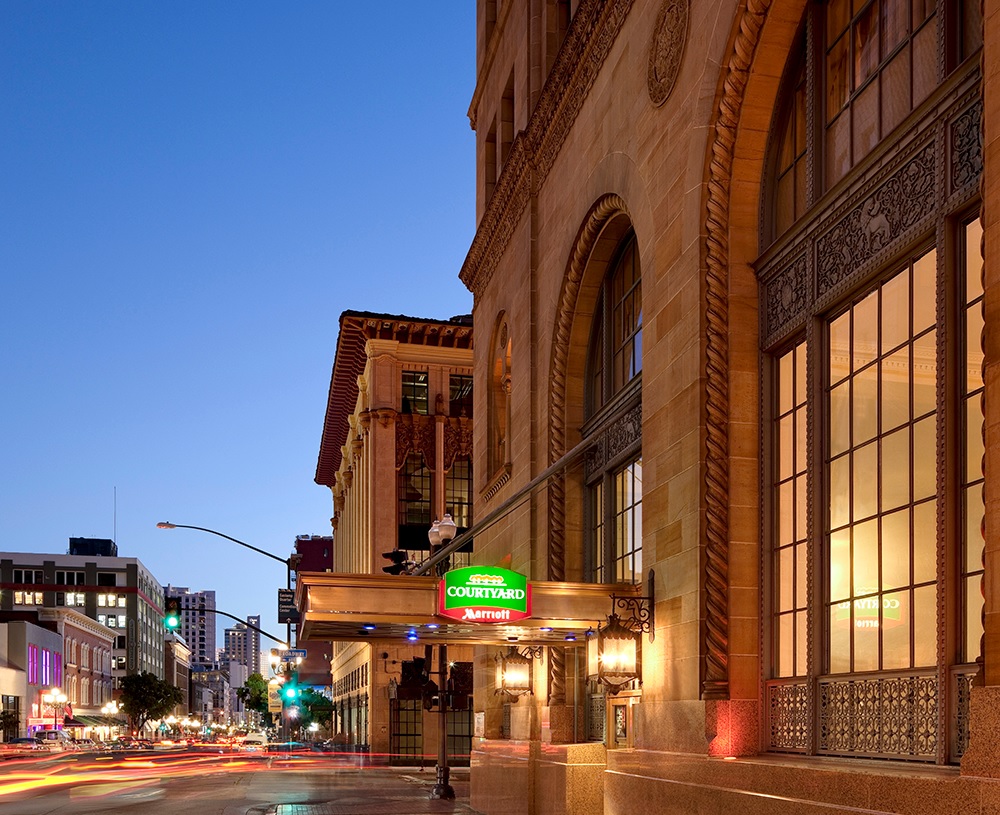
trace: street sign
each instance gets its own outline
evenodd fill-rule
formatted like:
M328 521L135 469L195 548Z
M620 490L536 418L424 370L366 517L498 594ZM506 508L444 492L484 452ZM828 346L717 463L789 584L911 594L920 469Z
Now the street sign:
M271 649L271 655L281 661L288 662L298 659L305 659L307 655L307 649Z
M294 601L294 590L290 589L278 589L278 622L281 624L296 623L300 622L300 615Z

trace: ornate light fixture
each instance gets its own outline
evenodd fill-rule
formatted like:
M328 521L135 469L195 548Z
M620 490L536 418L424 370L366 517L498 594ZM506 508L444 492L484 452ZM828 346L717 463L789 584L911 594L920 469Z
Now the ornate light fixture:
M542 647L527 648L522 652L515 646L510 646L506 653L502 652L496 655L496 669L495 694L509 697L515 702L520 696L533 694L533 659L541 657Z
M650 570L648 580L648 595L644 597L623 597L611 594L612 612L607 619L607 625L598 627L597 632L588 638L587 651L588 677L606 686L611 695L617 694L636 679L641 683L641 633L648 633L652 641L654 629L653 602L654 572ZM624 619L617 613L616 608L628 612L628 617Z
M428 531L428 537L430 545L430 555L433 556L440 546L448 544L456 535L457 527L450 514L445 513L442 520L434 520L431 527ZM434 567L439 577L449 570L450 558L445 558Z

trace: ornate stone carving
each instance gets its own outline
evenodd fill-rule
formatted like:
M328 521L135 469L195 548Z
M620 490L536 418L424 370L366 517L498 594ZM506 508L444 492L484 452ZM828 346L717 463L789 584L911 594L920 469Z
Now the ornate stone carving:
M588 475L603 469L610 462L641 441L642 436L641 417L641 404L633 407L617 419L603 431L588 455L586 471Z
M435 425L433 420L429 417L417 414L399 414L397 420L395 428L396 443L395 448L395 465L397 470L403 466L408 455L413 452L422 454L426 466L433 471L435 467Z
M802 254L767 283L766 290L766 334L774 333L802 314L809 302L808 269L806 255Z
M444 426L444 456L443 467L445 471L450 470L457 456L461 455L471 458L472 454L472 421L464 418L451 418Z
M651 41L647 76L649 96L654 105L659 106L665 102L673 90L679 70L687 35L690 0L665 0L658 14Z
M715 137L712 141L707 192L706 247L706 534L706 608L705 663L702 696L707 699L727 699L729 695L728 678L728 605L729 471L728 438L729 402L728 377L729 198L737 130L750 69L771 0L748 0L739 21L739 30L733 44L715 122Z
M916 155L860 204L853 209L817 241L818 292L820 296L834 288L933 209L935 193L934 182L934 143L928 143Z
M526 130L517 136L494 193L487 207L460 274L460 279L474 295L480 295L488 284L527 205L530 195L541 187L561 148L632 6L633 0L582 0L556 62L542 90Z
M983 167L983 148L981 123L982 117L982 103L978 102L958 116L951 124L952 159L951 176L952 191L956 191L979 181Z

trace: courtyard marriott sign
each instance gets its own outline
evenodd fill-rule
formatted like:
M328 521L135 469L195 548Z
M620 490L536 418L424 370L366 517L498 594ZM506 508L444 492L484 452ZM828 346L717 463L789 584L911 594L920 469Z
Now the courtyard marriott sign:
M447 571L439 583L439 615L458 621L486 623L506 623L525 619L531 616L531 589L525 575L498 567L468 567Z

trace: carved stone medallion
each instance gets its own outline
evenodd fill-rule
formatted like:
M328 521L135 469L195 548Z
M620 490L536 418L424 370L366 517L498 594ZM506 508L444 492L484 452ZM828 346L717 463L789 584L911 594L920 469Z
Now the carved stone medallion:
M650 98L654 105L659 106L665 102L673 90L678 74L687 34L690 0L665 0L660 10L655 24L650 48L647 81Z

